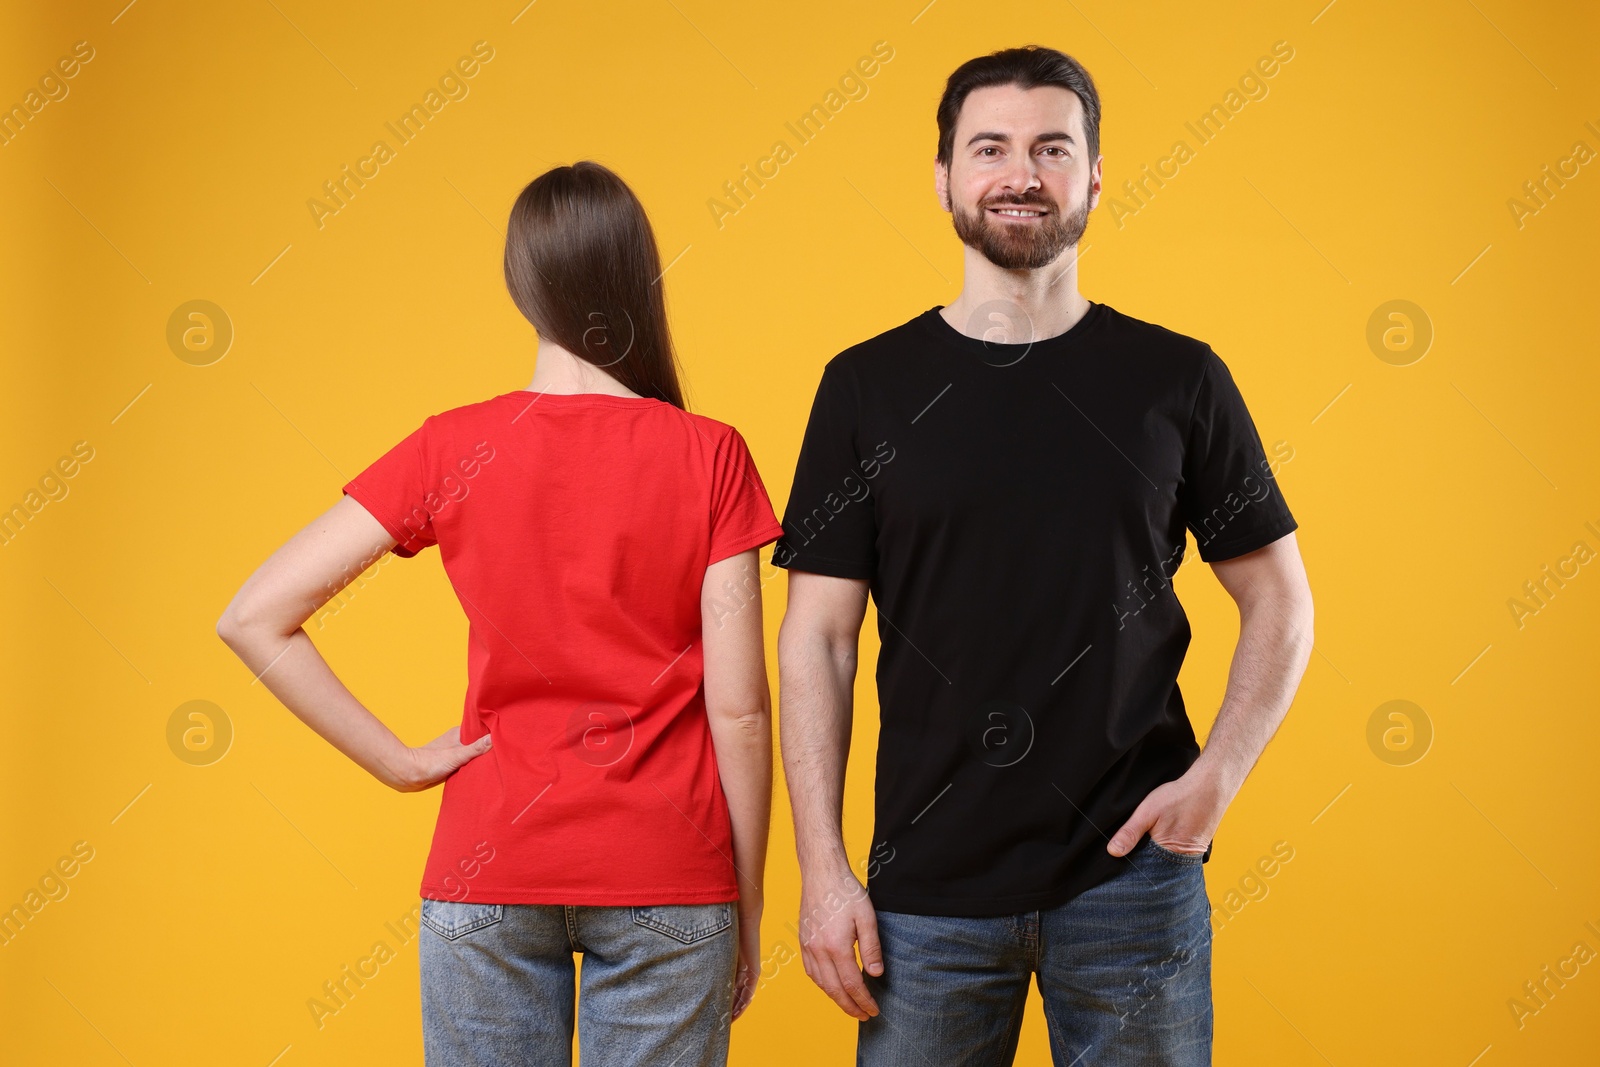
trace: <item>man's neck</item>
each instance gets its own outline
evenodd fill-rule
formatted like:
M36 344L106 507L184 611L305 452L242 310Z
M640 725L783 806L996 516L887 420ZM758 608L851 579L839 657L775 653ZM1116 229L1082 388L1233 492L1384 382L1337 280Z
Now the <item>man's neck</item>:
M1034 270L1008 270L997 266L973 248L965 247L963 288L956 298L939 312L948 324L966 336L994 339L997 327L1008 334L1007 342L1026 343L1051 338L1067 332L1087 313L1091 302L1078 291L1077 247L1066 248L1054 263Z

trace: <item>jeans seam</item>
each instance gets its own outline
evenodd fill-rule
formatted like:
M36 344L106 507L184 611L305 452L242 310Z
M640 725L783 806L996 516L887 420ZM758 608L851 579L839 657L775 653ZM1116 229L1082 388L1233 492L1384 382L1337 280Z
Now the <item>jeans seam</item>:
M491 909L470 922L457 925L447 925L427 915L429 902L426 898L419 914L423 925L439 936L447 940L454 941L470 933L498 924L503 918L504 906L497 904L478 906ZM430 901L436 907L459 902Z
M1149 842L1151 850L1160 858L1180 865L1191 866L1198 866L1205 862L1205 854L1179 853L1161 846L1151 838Z
M577 932L576 923L576 908L570 904L563 907L565 925L569 941L569 945L573 951L582 951Z
M688 929L655 915L652 909L645 909L645 914L641 915L639 906L632 909L632 918L637 925L671 937L684 944L694 944L724 932L732 926L734 919L734 907L730 904L706 905L706 907L723 907L722 915L728 921L724 922L719 918L704 925Z
M1037 973L1042 973L1042 963L1044 928L1042 912L1035 912L1038 917L1038 926L1034 943L1033 954L1033 970Z

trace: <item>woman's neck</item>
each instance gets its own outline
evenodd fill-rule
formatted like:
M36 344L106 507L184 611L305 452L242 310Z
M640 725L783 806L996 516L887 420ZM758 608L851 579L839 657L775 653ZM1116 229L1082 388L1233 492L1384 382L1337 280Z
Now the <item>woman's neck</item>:
M538 346L535 371L531 382L526 388L530 391L557 394L593 393L629 397L639 396L602 369L578 357L557 344L541 339Z

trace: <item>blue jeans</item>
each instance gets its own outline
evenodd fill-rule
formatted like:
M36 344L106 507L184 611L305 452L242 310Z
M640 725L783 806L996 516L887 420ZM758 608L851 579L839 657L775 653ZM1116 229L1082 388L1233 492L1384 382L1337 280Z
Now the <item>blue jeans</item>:
M568 1067L572 1061L574 1003L582 1064L672 1064L676 1067L721 1067L726 1063L738 941L738 919L733 903L626 907L493 904L422 899L420 957L425 1063L432 1067ZM576 997L574 952L584 955Z
M1114 877L1057 908L998 918L956 918L877 912L884 975L863 977L881 1012L859 1025L857 1064L861 1067L900 1067L957 1064L967 1067L1007 1067L1015 1057L1030 980L1037 975L1055 1067L1200 1067L1211 1063L1213 1023L1210 981L1210 911L1199 854L1181 854L1162 848L1146 837L1128 854L1126 867Z

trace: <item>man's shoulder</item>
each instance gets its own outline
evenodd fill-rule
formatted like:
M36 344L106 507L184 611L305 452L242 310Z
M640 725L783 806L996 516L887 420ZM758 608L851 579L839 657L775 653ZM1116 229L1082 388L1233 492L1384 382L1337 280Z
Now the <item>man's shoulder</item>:
M1127 382L1140 384L1164 394L1194 398L1209 369L1222 362L1208 343L1188 334L1130 315L1106 304L1106 323L1102 336L1108 340L1108 356Z
M1211 351L1209 344L1192 336L1153 322L1138 318L1106 303L1107 329L1136 346L1160 353L1167 353L1177 357L1202 358Z
M935 310L931 308L926 311L920 312L903 322L846 348L830 359L824 369L825 373L855 372L866 373L892 366L915 353L917 340L923 331L922 319Z

